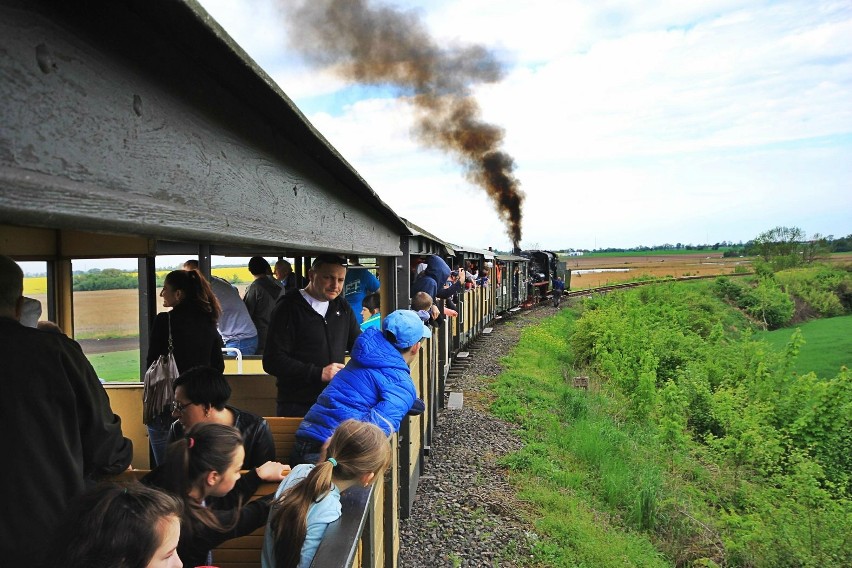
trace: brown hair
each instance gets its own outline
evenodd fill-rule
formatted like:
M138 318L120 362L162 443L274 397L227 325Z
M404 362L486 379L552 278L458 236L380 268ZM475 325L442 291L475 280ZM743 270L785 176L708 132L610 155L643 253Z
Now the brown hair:
M227 527L221 525L213 513L190 497L190 492L194 489L203 489L207 474L212 470L223 474L231 464L238 448L243 445L243 439L239 431L234 427L216 423L201 423L194 425L185 435L168 446L165 460L161 466L151 474L151 483L171 493L183 501L184 509L181 526L191 535L202 525L224 532L235 526L239 518L238 512L242 504L242 498L238 500L232 525Z
M307 530L307 516L311 505L319 501L329 493L334 479L341 481L356 479L372 472L379 478L390 463L390 446L386 435L377 425L350 419L343 422L336 428L329 442L326 454L329 458L316 465L307 476L280 496L273 504L269 525L275 536L275 568L294 568L298 565Z
M163 541L164 521L170 517L181 518L183 506L179 499L150 487L135 482L128 484L102 483L75 498L64 515L60 528L56 532L49 557L65 568L88 568L94 566L113 568L145 568Z
M221 312L221 307L209 283L199 271L194 270L175 270L166 275L164 282L175 289L183 291L184 297L180 303L186 302L194 308L208 314L213 322L217 322Z

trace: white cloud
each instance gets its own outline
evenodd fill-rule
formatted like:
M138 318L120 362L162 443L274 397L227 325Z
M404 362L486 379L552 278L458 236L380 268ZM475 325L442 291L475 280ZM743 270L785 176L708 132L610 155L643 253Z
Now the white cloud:
M485 120L506 128L505 149L517 159L517 175L527 196L524 212L524 242L555 248L733 240L746 240L779 223L800 226L808 232L849 234L852 203L852 53L852 7L846 2L731 0L707 1L589 2L548 0L415 0L395 4L419 10L439 43L481 42L512 63L503 82L476 87ZM394 210L437 235L455 243L506 248L508 239L485 194L467 182L452 158L422 147L411 136L413 110L400 100L366 99L308 117ZM284 28L271 0L203 0L203 4L297 103L325 94L331 104L346 84L326 70L309 69L287 51Z

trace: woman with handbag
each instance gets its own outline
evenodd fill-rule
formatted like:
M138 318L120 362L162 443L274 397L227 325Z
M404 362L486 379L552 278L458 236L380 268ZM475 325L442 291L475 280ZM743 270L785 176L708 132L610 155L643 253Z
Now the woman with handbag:
M167 275L160 295L163 299L163 306L172 310L157 314L151 332L147 360L148 368L161 357L172 354L179 374L201 364L224 372L224 361L221 349L223 344L217 328L217 323L221 310L208 282L198 271L174 270ZM173 397L171 393L170 400L164 401L164 407L158 412L152 412L155 416L147 422L150 442L155 465L162 461L171 424L173 420L171 416Z

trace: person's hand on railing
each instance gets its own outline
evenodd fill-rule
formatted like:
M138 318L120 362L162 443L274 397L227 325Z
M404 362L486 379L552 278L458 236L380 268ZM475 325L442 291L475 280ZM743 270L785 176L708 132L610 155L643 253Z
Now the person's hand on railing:
M276 461L268 461L256 469L257 475L263 480L269 482L280 482L290 471L290 466Z

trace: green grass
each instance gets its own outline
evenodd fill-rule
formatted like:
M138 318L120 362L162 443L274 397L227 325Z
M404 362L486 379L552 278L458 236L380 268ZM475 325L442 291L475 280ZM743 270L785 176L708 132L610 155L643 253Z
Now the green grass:
M525 447L504 459L520 497L531 505L534 511L531 516L539 539L533 544L534 562L548 566L614 566L667 566L671 564L641 529L643 524L652 523L660 481L658 467L649 457L644 432L629 437L610 417L607 401L589 392L576 390L563 379L563 368L570 365L566 337L574 316L566 309L560 314L524 331L517 347L505 360L506 370L494 384L498 397L492 409L496 415L521 424Z
M793 368L797 374L802 375L812 371L818 376L824 378L834 378L843 366L852 367L852 315L814 320L797 326L801 331L805 340ZM758 333L755 337L766 340L777 352L783 352L793 333L791 327L778 330Z
M100 378L108 382L114 382L127 381L136 382L140 381L140 357L139 350L129 350L106 353L87 355L88 359L92 364Z

